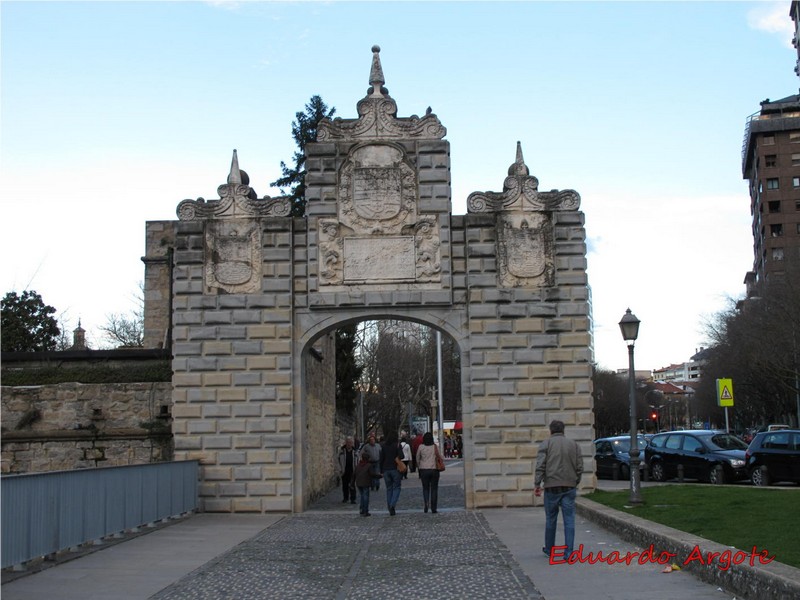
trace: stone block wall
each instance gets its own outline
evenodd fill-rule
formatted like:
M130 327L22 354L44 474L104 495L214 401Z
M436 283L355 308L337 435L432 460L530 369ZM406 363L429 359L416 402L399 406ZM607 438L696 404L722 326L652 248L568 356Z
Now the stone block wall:
M172 460L172 444L170 428L171 383L139 383L95 384L63 383L52 385L16 387L4 386L0 389L2 400L2 470L3 474L50 471L105 466L119 466Z
M145 256L141 258L145 265L144 284L144 332L143 347L148 348L170 348L171 300L172 288L171 283L172 255L175 244L174 222L166 221L153 221L146 224Z
M267 512L292 510L292 267L292 220L288 218L255 219L259 229L260 251L263 273L258 294L230 294L204 287L205 221L180 221L176 225L173 314L173 409L176 459L197 459L201 466L201 510L213 512ZM241 219L241 227L249 227L254 220Z

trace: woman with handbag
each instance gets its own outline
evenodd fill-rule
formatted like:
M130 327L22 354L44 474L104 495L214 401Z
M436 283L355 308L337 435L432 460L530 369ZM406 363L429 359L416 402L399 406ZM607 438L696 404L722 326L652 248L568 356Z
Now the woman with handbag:
M434 443L432 433L426 432L423 437L423 442L417 450L416 457L420 478L422 482L422 486L425 514L430 509L432 513L437 513L438 491L438 486L440 475L440 470L444 470L444 463L438 448Z

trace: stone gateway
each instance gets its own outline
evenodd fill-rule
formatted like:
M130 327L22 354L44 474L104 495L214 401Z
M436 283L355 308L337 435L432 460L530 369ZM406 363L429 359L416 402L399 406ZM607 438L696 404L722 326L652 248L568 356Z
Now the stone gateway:
M220 200L186 200L177 205L178 221L148 222L145 264L145 344L173 349L173 428L176 459L200 460L202 511L248 512L301 511L328 488L324 475L337 444L329 392L310 382L314 369L330 382L333 357L331 338L337 327L364 320L401 319L426 324L452 337L460 349L466 509L533 505L534 456L552 418L564 421L584 452L584 489L593 489L592 341L584 223L579 195L573 190L541 192L524 161L519 142L501 192L475 192L467 198L468 215L451 214L450 153L444 126L429 108L424 116L397 117L397 105L386 89L378 47L374 47L367 95L357 103L357 118L320 121L316 143L306 146L306 218L291 218L287 198L256 197L235 150L227 182L219 188Z

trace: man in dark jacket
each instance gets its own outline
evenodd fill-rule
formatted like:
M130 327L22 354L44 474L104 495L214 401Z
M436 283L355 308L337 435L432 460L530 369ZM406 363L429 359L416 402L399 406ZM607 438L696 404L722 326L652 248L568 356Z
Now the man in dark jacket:
M554 420L549 425L551 437L540 444L537 457L534 482L535 488L534 492L537 497L542 494L542 484L544 484L544 504L546 516L545 543L542 551L550 557L555 541L559 508L562 514L566 550L562 557L567 558L573 552L575 528L575 505L577 490L583 471L583 461L580 448L576 442L564 436L565 425L562 421Z
M357 461L357 451L354 447L354 441L352 437L347 437L345 443L341 448L338 457L339 471L342 484L343 502L349 501L354 504L356 500L356 493L354 476L355 468Z

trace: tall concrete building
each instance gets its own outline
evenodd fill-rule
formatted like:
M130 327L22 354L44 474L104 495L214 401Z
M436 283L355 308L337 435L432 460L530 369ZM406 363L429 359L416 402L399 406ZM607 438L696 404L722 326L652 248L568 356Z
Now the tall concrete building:
M776 101L763 100L760 111L749 117L745 131L742 158L743 177L749 181L754 249L753 269L745 279L749 294L753 288L774 273L784 272L786 262L800 260L800 96L793 95Z
M757 287L773 274L784 273L787 263L800 261L800 95L793 95L774 101L767 99L761 102L761 110L748 118L745 130L742 154L743 177L749 181L751 208L754 258L752 271L748 272L745 279L748 296L753 295ZM800 77L800 48L798 32L800 21L800 2L793 0L790 6L789 16L794 22L793 44L799 51L794 70Z

